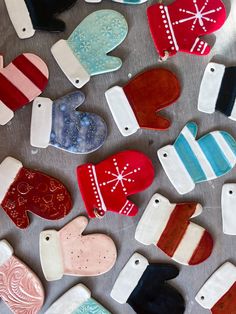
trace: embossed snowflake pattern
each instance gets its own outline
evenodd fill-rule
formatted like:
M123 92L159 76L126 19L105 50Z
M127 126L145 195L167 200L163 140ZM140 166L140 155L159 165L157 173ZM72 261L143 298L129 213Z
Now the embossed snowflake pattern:
M186 18L173 22L173 25L177 25L183 23L193 20L193 22L191 28L192 32L194 30L198 22L200 26L204 32L208 32L205 25L205 21L213 23L217 23L215 22L217 21L210 17L212 16L211 15L222 10L223 8L224 7L220 6L214 9L208 10L207 9L208 5L211 0L206 0L201 9L200 7L199 9L198 0L192 0L196 11L194 12L181 8L180 7L179 12L186 13Z
M127 184L130 184L136 181L131 178L131 177L133 174L138 172L142 169L140 168L136 168L131 171L129 171L130 164L128 163L121 169L118 164L117 160L114 157L113 162L113 163L115 170L115 172L108 170L110 171L105 171L105 173L111 176L111 180L110 180L100 183L100 188L101 186L105 186L111 184L112 184L111 192L114 192L117 188L120 184L125 195L127 195Z

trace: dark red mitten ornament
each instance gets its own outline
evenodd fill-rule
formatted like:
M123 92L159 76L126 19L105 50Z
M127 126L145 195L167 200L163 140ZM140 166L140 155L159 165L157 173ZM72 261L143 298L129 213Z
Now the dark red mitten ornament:
M169 70L162 68L153 68L138 75L122 88L118 86L113 87L106 91L105 95L114 119L119 129L123 136L128 136L133 134L140 128L156 130L164 130L169 128L171 124L169 120L158 114L162 109L174 103L180 97L180 85L176 76Z
M130 195L135 194L149 187L153 181L154 177L154 169L151 160L144 154L137 151L128 150L116 154L96 165L89 163L78 167L77 170L78 183L88 214L90 218L103 217L108 210L127 216L135 216L138 211L138 207L126 198Z
M157 4L150 6L147 10L148 19L152 36L157 50L161 58L165 59L176 54L179 51L197 55L207 55L212 48L203 40L200 37L214 32L221 28L226 19L226 10L222 0L176 0L170 5L166 6L162 4Z
M72 208L72 202L71 197L65 186L59 181L43 173L37 171L24 168L21 162L11 157L7 157L0 165L0 204L1 206L17 227L23 229L29 226L29 219L27 213L29 211L43 218L51 220L57 220L66 216Z

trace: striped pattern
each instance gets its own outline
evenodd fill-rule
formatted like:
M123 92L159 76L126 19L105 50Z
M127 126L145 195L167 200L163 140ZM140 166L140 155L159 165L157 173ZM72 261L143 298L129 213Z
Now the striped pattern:
M47 84L49 75L47 66L38 56L28 53L19 56L14 60L7 67L0 70L0 101L13 111L15 111L28 103L33 100L42 93L45 88Z
M206 135L197 141L195 138L197 134L197 125L190 121L185 127L180 134L175 142L174 147L184 166L192 179L195 183L214 179L227 173L233 168L236 162L236 143L229 133L221 131L212 132Z

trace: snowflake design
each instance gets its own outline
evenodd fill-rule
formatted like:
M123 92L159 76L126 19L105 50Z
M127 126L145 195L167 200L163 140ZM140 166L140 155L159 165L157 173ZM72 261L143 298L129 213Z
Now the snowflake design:
M210 10L208 11L206 10L210 0L206 0L204 4L200 10L199 7L197 3L197 0L193 0L193 3L196 11L194 12L181 8L178 10L181 12L191 15L190 17L186 17L185 19L181 19L177 21L176 21L172 24L175 25L187 22L191 20L193 20L193 22L191 28L192 32L195 28L198 21L200 25L204 32L207 32L207 30L204 24L204 20L205 21L213 23L217 23L215 22L217 21L209 17L209 15L213 14L222 10L223 9L222 6L220 6L215 9Z
M122 170L120 168L116 159L114 157L113 162L116 171L115 173L111 171L106 171L104 172L114 178L112 179L102 183L100 183L100 186L105 186L109 184L112 184L111 192L114 192L120 184L125 195L127 195L127 190L126 183L132 183L136 181L132 179L129 177L141 170L141 168L135 168L134 170L130 171L128 169L130 166L130 164L128 163L124 166Z

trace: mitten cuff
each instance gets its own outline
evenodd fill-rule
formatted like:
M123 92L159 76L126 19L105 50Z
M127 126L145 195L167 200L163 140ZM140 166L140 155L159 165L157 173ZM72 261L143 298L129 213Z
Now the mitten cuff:
M51 49L51 51L55 59L62 70L67 77L70 81L76 88L80 88L84 86L90 79L90 75L79 61L78 57L75 56L72 50L69 46L66 40L59 40Z
M193 190L195 186L195 184L193 180L184 165L177 153L174 146L167 146L166 148L166 152L162 149L158 151L158 156L161 163L169 179L180 195L185 194Z
M106 91L105 96L114 119L119 129L119 130L123 136L128 136L133 134L140 128L138 122L130 104L122 88L118 86L116 86Z
M35 33L35 32L28 9L24 0L5 0L5 2L9 16L17 34L20 39L24 39L32 37Z
M45 148L48 147L50 141L50 137L52 126L52 108L53 104L52 100L51 100L47 98L39 97L34 100L32 108L31 125L30 142L32 146L41 148Z
M201 83L198 101L198 110L206 113L211 114L215 112L216 105L220 90L223 77L224 77L225 70L225 66L221 64L212 63L212 62L207 65L207 66L205 70L203 78Z
M7 262L8 259L12 256L14 252L13 249L9 243L5 240L1 240L0 243L0 267Z
M126 303L126 302L133 291L136 287L144 272L149 264L146 258L138 253L134 253L128 262L120 273L114 285L110 295L115 300L119 303L122 304Z
M236 281L236 267L232 264L229 262L227 262L221 266L207 281L198 293L196 297L196 300L203 308L208 309L212 309L215 304L226 294L235 283Z
M14 116L14 112L1 101L0 102L0 125L4 125L8 123L13 117Z
M40 259L43 272L45 277L47 281L52 281L61 279L63 275L64 271L62 251L61 250L60 237L58 232L54 230L48 230L44 232L41 232L40 237Z
M8 157L4 159L0 165L0 183L1 181L0 188L0 205L4 199L7 192L14 181L20 170L23 166L21 162L11 157Z

